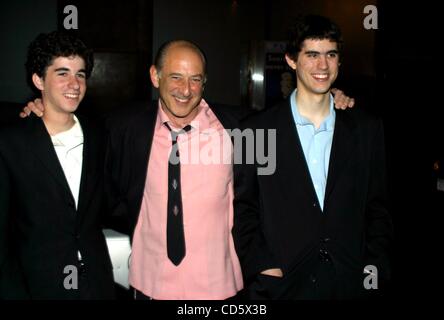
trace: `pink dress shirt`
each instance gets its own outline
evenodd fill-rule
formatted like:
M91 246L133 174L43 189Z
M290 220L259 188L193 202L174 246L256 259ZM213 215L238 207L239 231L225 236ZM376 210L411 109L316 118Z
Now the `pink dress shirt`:
M239 260L236 254L232 235L233 219L233 177L232 166L233 150L230 138L206 102L202 99L196 118L191 122L192 130L186 134L180 134L178 138L181 166L181 180L186 256L177 267L168 259L166 245L167 200L168 196L168 160L171 149L171 134L163 123L170 121L158 102L159 108L149 160L147 176L141 208L133 239L129 281L133 287L154 299L225 299L234 295L243 288L243 284Z

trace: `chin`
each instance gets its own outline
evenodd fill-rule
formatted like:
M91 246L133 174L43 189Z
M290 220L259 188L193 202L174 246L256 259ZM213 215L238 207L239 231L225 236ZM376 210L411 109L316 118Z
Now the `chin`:
M174 113L173 115L178 118L185 118L187 117L192 113L190 112L186 113Z
M180 110L173 110L174 117L175 116L181 118L185 118L187 117L195 111L196 107L192 107L192 108L185 110L182 108L177 108Z
M317 88L313 90L315 93L320 94L324 94L328 93L331 87L329 86L330 87L321 88Z
M78 109L78 105L74 105L76 106L67 106L63 108L64 110L65 111L70 113L74 112Z

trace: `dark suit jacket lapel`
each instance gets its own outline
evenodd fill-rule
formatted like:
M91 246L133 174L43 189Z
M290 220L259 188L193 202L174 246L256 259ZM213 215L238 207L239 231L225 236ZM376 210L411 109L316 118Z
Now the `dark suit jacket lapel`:
M80 221L91 198L95 193L96 183L100 180L96 179L97 175L101 175L104 168L104 163L99 159L104 156L97 154L101 150L105 150L99 145L100 141L98 135L99 134L89 121L84 117L77 115L82 129L84 140L83 146L81 179L78 202L78 220Z
M336 110L336 117L335 126L330 157L324 205L325 208L330 195L341 172L346 166L352 153L355 148L356 140L355 124L352 119L346 111Z
M288 199L294 199L294 195L293 191L297 189L302 189L306 192L309 199L317 199L317 198L303 151L291 110L290 102L287 99L287 103L281 105L282 110L279 114L277 129L277 166L283 170L280 173L280 178L285 191L288 195Z
M29 149L33 152L53 178L57 181L71 199L73 202L74 200L72 195L61 165L59 161L50 137L44 124L43 120L34 116L31 116L29 126L30 136L28 142Z

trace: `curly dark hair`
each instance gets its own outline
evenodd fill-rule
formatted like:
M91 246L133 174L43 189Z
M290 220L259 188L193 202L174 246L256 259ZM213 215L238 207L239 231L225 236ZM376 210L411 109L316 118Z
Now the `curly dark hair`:
M85 64L86 78L90 77L94 64L93 53L91 49L87 48L85 44L78 38L71 34L59 31L55 31L46 34L44 33L39 34L31 43L28 48L27 59L25 64L28 82L32 85L31 78L35 72L40 77L45 77L47 69L53 62L55 58L62 57L79 56L84 60Z
M310 39L322 40L327 39L337 43L339 55L342 56L343 45L343 41L341 32L338 26L331 20L325 17L317 15L307 15L298 18L293 26L289 31L289 40L287 44L286 52L288 56L295 60L302 48L302 45L305 40Z

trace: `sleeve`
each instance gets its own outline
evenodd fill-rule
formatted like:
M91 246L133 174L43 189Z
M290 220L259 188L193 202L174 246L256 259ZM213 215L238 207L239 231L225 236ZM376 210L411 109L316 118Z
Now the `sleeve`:
M272 268L277 268L279 267L275 262L272 254L267 245L263 232L261 220L260 192L257 174L257 164L246 164L245 153L245 146L241 147L243 154L241 163L234 163L234 191L235 195L234 202L234 219L233 236L237 253L240 260L244 278L246 283L253 281L261 271ZM234 150L241 150L235 146ZM237 143L240 141L235 139L234 142Z
M9 224L9 209L10 187L10 180L8 172L3 158L1 154L0 155L0 213L0 274L3 273L4 268L8 253L8 246Z
M371 164L368 195L366 205L366 265L372 265L377 267L379 278L385 280L389 280L391 276L390 259L390 248L393 238L393 230L392 221L388 209L388 197L386 173L386 160L384 136L382 121L378 121L375 133L372 143L372 151L370 163Z
M12 230L13 226L12 217L12 207L11 200L12 191L11 176L0 149L0 237L0 300L19 300L30 299L29 291L26 282L23 270L16 255L16 249L13 243L14 242Z
M105 162L104 171L104 182L105 200L107 213L104 222L105 228L110 228L126 234L130 234L130 229L128 215L128 207L126 198L121 191L119 180L122 168L121 160L122 152L118 147L119 143L123 143L119 137L118 131L112 123L111 121L107 121Z

